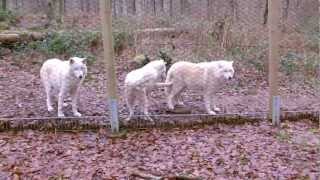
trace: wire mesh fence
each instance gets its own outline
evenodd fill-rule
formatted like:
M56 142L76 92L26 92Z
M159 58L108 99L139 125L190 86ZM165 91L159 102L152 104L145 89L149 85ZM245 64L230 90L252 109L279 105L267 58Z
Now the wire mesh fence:
M173 78L170 87L151 88L147 93L149 106L148 110L151 115L168 114L173 116L178 113L191 114L198 114L209 113L213 114L257 112L265 112L268 108L268 85L267 80L269 40L268 31L268 1L254 0L117 0L112 2L114 45L116 53L116 64L120 105L119 113L123 116L127 116L129 112L126 100L132 96L143 97L143 91L128 97L125 91L125 80L128 73L143 66L151 61L161 58L166 61L166 71L177 78ZM2 103L8 103L10 110L1 111L1 116L12 117L32 117L53 116L46 111L44 91L38 77L38 70L45 59L55 57L66 59L71 56L85 56L90 58L88 66L89 71L84 86L80 92L80 109L86 116L108 116L107 107L105 100L107 83L102 58L102 46L100 28L99 0L55 0L38 1L30 0L14 0L7 3L7 9L13 12L18 18L13 29L25 29L42 32L45 28L50 31L44 38L35 42L25 43L21 46L10 47L10 52L24 51L31 60L21 63L31 68L19 73L13 73L4 77L14 76L16 81L8 87L15 87L17 91L3 90L9 96L4 98ZM296 0L282 0L281 5L281 14L279 27L281 32L280 47L281 63L280 90L282 98L282 111L318 111L320 107L319 82L319 43L319 13L317 0L302 1ZM218 60L233 61L234 76L228 81L230 69L216 70L217 66L203 63ZM141 80L148 80L147 84L143 83L134 88L140 88L156 82L165 82L166 77L155 77L156 79L145 79L141 76ZM52 25L52 5L55 16L62 15L62 22L58 21ZM143 99L139 99L134 112L139 114L139 106L143 115ZM2 69L9 68L16 70L24 66L8 64ZM180 68L175 69L181 61L191 62L196 64L186 64ZM18 52L11 59L21 59ZM170 107L170 101L177 104L175 108ZM1 81L3 88L10 82ZM212 96L207 95L205 89L212 92ZM170 89L177 92L170 96ZM208 102L214 103L210 110ZM22 62L13 61L17 64Z

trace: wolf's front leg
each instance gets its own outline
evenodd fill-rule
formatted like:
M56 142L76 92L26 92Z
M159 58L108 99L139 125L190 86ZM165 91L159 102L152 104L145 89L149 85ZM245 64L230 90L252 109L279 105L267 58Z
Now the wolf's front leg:
M213 94L209 91L205 91L204 97L205 105L206 110L208 114L213 115L217 114L211 109L211 96L212 98L211 94Z
M77 117L81 117L82 116L81 113L78 112L77 102L78 96L78 88L76 89L75 90L71 92L72 104L72 109L73 115Z
M62 86L60 89L60 91L58 97L58 117L63 117L65 116L63 112L63 108L65 93L65 88Z
M134 106L135 96L129 96L129 93L127 93L127 90L125 94L126 104L129 110L129 116L125 119L125 123L126 122L130 121L134 114ZM132 95L131 93L130 95Z
M149 107L149 103L148 96L145 88L143 91L144 104L144 108L143 106L144 110L144 115L146 116L147 120L152 121L150 122L154 123L153 119L149 116L148 107Z

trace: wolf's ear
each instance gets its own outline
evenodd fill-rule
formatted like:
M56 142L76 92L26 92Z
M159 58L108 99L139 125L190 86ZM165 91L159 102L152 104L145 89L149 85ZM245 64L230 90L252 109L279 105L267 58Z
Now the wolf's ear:
M74 64L75 60L71 57L70 59L69 57L69 62L70 64Z
M87 58L82 58L82 62L83 64L87 64Z

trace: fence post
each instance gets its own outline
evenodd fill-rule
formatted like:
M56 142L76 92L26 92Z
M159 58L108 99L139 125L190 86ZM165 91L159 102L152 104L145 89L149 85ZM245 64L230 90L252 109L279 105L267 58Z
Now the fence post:
M279 96L279 90L278 92L279 83L278 85L279 79L279 63L280 59L279 48L279 43L280 33L279 29L280 11L280 0L268 0L268 7L269 11L268 16L269 40L269 89L269 117L277 117L273 115L273 106L275 98L273 97ZM277 121L273 119L273 123Z
M112 24L112 17L111 0L100 0L100 9L102 28L104 54L106 69L106 74L108 83L107 84L107 88L108 102L111 118L110 123L111 121L111 128L114 133L119 131L118 108L117 84L116 74L115 72L114 51L113 47Z

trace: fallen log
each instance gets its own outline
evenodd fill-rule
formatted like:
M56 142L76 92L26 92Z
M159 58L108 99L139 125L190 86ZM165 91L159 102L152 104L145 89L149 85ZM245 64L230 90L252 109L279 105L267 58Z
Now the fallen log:
M132 170L130 176L131 180L132 178L136 178L148 180L200 180L203 178L190 176L182 175L177 175L159 176L137 170Z
M21 31L23 32L14 31L12 32L6 32L0 33L0 43L3 44L9 44L18 43L34 41L40 40L44 39L47 35L46 33L34 32L29 32Z
M18 41L20 36L18 35L20 34L0 34L0 42L3 43L14 43Z

